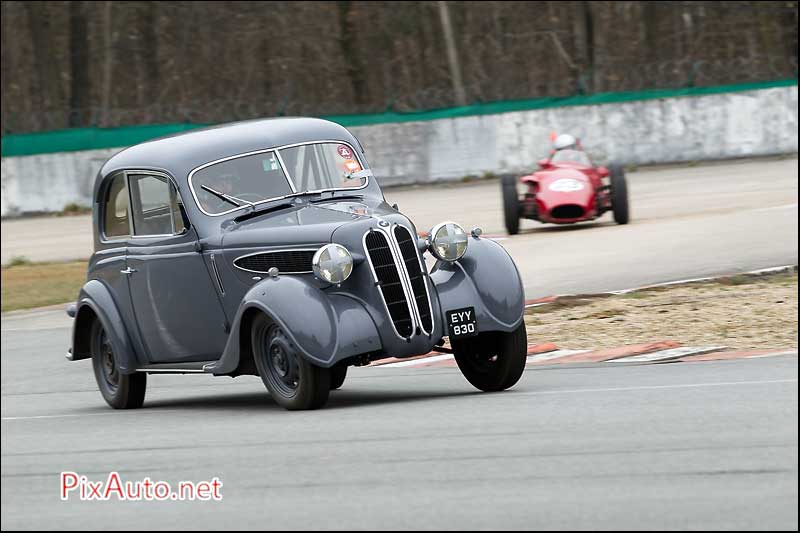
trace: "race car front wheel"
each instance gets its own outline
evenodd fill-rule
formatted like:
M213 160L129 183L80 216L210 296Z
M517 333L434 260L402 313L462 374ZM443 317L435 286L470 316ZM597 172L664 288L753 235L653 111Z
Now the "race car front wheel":
M457 364L462 373L471 384L478 389L487 392L501 391L511 387L518 382L524 371L527 358L527 339L524 321L514 332L488 332L482 333L477 336L451 342Z
M512 176L504 176L501 182L504 210L504 217L506 229L510 235L514 235L518 233L519 229L519 224L520 206L518 193L516 184L517 182L516 178Z
M628 198L627 183L624 170L622 166L618 164L611 164L609 167L611 194L611 200L614 220L619 224L627 224L629 221L629 205Z

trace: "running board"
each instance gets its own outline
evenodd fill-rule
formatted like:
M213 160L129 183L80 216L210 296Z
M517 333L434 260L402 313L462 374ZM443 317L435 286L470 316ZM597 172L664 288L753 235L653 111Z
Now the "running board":
M202 362L174 363L165 363L145 365L135 370L139 372L165 374L178 374L201 373L207 373L205 368L211 366L217 361L204 361Z

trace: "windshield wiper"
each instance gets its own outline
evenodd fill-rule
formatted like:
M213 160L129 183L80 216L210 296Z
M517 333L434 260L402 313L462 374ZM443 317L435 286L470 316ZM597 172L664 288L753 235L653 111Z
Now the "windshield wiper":
M321 198L308 201L313 204L331 201L348 200L363 200L364 196L365 195L349 194L348 195L330 196L323 198Z
M255 204L246 200L241 199L218 191L206 185L201 185L202 189L235 206L240 207L244 204L254 208Z
M236 217L234 221L238 223L247 220L266 214L285 209L293 207L296 207L296 204L289 202L285 202L283 203L270 205L269 207L251 211Z

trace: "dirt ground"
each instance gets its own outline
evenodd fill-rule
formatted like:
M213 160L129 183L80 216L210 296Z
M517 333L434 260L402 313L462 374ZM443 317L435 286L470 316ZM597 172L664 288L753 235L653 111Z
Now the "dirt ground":
M737 276L714 281L649 289L621 295L590 297L563 297L552 303L529 309L525 319L530 343L554 342L559 348L602 348L664 340L674 340L686 345L723 345L733 349L796 348L798 336L798 283L797 272L763 276Z

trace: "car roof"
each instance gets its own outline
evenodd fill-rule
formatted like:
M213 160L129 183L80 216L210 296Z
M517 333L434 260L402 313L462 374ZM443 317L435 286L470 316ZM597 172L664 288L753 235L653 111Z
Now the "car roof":
M301 117L288 117L250 120L196 129L150 140L125 149L111 157L102 167L98 176L98 182L113 172L123 169L141 169L166 171L176 179L180 185L184 184L190 171L203 164L239 154L293 144L329 140L346 142L363 153L363 149L357 139L345 128L333 122L321 119Z

